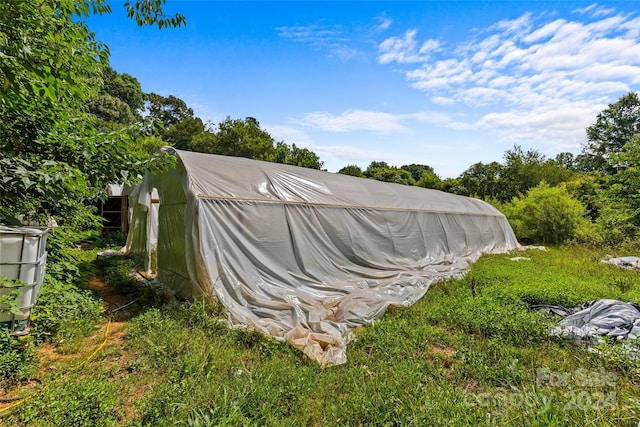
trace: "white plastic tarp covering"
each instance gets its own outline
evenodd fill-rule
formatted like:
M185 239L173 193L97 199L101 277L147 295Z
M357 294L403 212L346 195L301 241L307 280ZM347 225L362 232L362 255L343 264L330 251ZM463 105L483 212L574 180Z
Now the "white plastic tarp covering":
M150 230L151 191L156 187L159 197L157 256L158 279L184 298L196 295L215 296L225 307L233 324L250 326L266 334L286 340L325 366L346 362L346 346L351 337L349 327L366 324L381 316L389 305L411 305L424 295L432 282L461 273L483 253L508 251L519 245L505 217L493 207L479 200L441 192L279 164L174 150L178 160L176 168L157 176L147 175L130 197L134 210L127 247L128 252L148 257L152 248L148 238Z
M123 190L124 192L124 185L122 184L107 184L106 189L107 193L109 197L115 197L124 195Z

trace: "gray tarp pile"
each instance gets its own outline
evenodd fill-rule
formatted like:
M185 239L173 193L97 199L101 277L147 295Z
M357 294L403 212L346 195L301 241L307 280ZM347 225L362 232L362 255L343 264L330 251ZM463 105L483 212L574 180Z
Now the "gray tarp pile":
M177 157L177 166L156 176L148 174L129 197L133 211L126 251L143 256L149 265L151 254L157 249L158 280L182 297L202 295L217 298L224 306L232 324L249 326L265 334L286 340L323 365L340 364L346 362L346 346L351 336L348 328L366 324L381 316L389 305L411 305L424 295L433 281L460 274L483 253L505 252L518 247L518 242L504 215L483 201L433 190L376 181L280 164L167 149ZM159 198L157 221L153 215L158 205L154 203L154 188ZM157 228L157 248L151 241Z
M605 263L617 266L621 268L632 270L633 269L640 269L640 257L629 256L627 257L610 258L601 261Z
M587 302L577 309L569 309L559 306L533 306L532 309L543 309L551 313L564 317L551 332L552 335L562 336L567 338L586 339L596 338L602 336L609 336L618 339L635 339L640 337L640 307L635 303L631 303L614 300L600 300Z

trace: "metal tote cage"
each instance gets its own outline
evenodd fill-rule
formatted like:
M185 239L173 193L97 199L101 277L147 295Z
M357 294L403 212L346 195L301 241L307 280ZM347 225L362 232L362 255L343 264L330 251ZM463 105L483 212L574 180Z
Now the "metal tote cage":
M17 335L27 334L31 309L35 305L43 280L47 255L46 250L46 243L48 228L36 227L12 227L0 226L0 325L9 328L12 334ZM11 307L14 303L22 314L17 314L10 311Z

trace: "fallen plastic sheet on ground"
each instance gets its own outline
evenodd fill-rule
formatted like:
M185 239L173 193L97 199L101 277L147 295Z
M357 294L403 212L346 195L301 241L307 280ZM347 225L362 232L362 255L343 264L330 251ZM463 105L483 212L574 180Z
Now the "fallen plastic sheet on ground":
M618 340L634 340L640 337L640 309L639 304L606 299L595 301L590 301L577 308L566 308L561 306L547 305L533 305L530 309L544 311L564 318L551 331L552 335L581 340L597 339L606 336L613 337Z
M621 268L632 270L633 269L640 269L640 257L629 256L627 257L609 258L601 261L604 263L613 265L617 266Z

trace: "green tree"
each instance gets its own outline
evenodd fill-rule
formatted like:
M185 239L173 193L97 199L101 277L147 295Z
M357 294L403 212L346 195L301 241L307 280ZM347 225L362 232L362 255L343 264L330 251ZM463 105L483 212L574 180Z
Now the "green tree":
M372 161L368 167L367 170L379 168L390 168L390 167L386 162L382 161Z
M166 146L166 142L163 139L156 135L147 135L149 136L144 136L137 139L135 145L136 150L140 153L140 157L150 157L157 154L157 153L162 147Z
M347 165L339 170L337 173L347 175L359 177L365 177L365 176L362 170L359 166L355 165Z
M203 121L198 117L194 116L194 110L189 107L185 101L171 94L167 97L154 93L145 94L145 107L149 117L161 123L164 129L161 133L162 138L166 141L168 145L172 145L176 148L180 149L189 150L193 149L191 145L193 138L205 131L205 127Z
M468 195L469 193L467 189L463 186L459 178L444 178L441 183L441 190L450 193L460 195Z
M576 164L577 160L573 153L569 152L562 152L557 154L554 160L556 164L566 169L574 171L577 170Z
M111 8L106 0L59 0L54 4L44 0L14 0L0 2L0 50L3 59L0 63L0 87L4 93L8 90L43 96L55 101L56 91L69 91L73 82L72 78L86 70L82 67L74 68L71 64L86 61L93 54L105 64L108 52L102 44L96 41L83 22L78 20L93 14L111 13ZM132 5L129 0L124 3L128 15L136 20L139 26L150 25L178 27L186 24L186 18L182 14L167 15L162 11L167 0L137 0ZM68 51L70 47L85 42L84 50ZM85 87L79 86L74 93L81 95L86 94ZM74 28L66 25L71 21L75 23ZM53 9L55 16L51 17Z
M133 115L138 116L144 107L144 94L138 79L126 73L122 74L118 73L109 66L103 68L102 76L103 84L100 92L105 93L111 96L119 99L128 105Z
M182 149L195 151L192 144L195 137L201 134L206 130L203 121L198 117L187 117L166 129L163 135L165 140L171 145L178 149Z
M215 133L205 129L204 131L200 133L193 136L189 145L189 150L191 151L212 154L216 154L216 145L217 137Z
M227 117L224 121L219 123L217 127L216 138L212 152L217 154L263 160L268 160L273 158L275 149L274 145L274 141L270 134L261 128L259 123L254 117L248 117L244 120Z
M166 15L163 10L166 0L137 0L132 4L130 0L126 0L124 6L127 11L127 15L131 18L135 20L138 26L146 26L155 25L160 29L167 27L179 27L186 24L186 18L181 14L177 13L173 15Z
M504 155L505 161L499 179L498 191L495 196L500 202L505 203L510 201L514 197L524 194L530 189L544 181L551 186L555 186L570 179L574 173L553 160L549 160L537 150L531 149L525 151L519 145L514 145L513 149L507 150Z
M509 201L515 197L526 193L529 189L534 187L542 181L540 170L546 159L543 155L536 150L531 149L524 152L521 146L514 145L513 149L506 150L504 155L505 161L500 178L500 185L501 189L496 198L503 203Z
M88 111L95 116L98 120L112 124L128 125L134 123L136 119L128 105L120 99L105 93L98 94L87 102Z
M438 189L438 190L442 189L442 181L440 177L432 171L425 170L415 184L415 185L420 187L434 189Z
M459 178L459 183L465 190L467 195L483 199L496 198L501 197L501 178L504 167L497 162L486 164L480 162L474 164L461 174Z
M593 222L597 220L603 205L601 192L604 187L605 181L600 172L575 173L571 179L561 184L569 193L573 197L581 202L585 208L585 217L589 219Z
M608 241L612 243L622 239L634 239L639 236L640 224L640 134L636 134L625 144L620 152L611 155L609 162L615 165L618 171L607 179L607 188L602 192L604 205L599 220Z
M411 175L414 181L419 181L423 175L424 172L429 172L435 174L433 168L427 165L419 164L411 164L409 165L405 165L401 166L401 169L408 171Z
M83 22L73 22L73 17L87 17L89 4L94 7L94 13L105 13L110 11L110 7L102 2L85 3L68 0L52 4L43 0L31 1L0 1L0 50L2 57L0 64L0 78L3 104L18 110L29 97L34 97L47 104L43 110L50 108L48 104L55 103L64 96L63 101L82 103L87 100L100 62L107 59L107 51L105 47L96 40Z
M504 206L506 214L519 240L529 243L561 244L578 235L582 228L586 227L587 222L584 218L584 208L581 203L570 195L564 187L551 187L543 181L541 184L529 190L526 195L514 198L512 202Z
M97 41L81 19L92 13L109 13L111 8L103 0L59 0L54 3L43 0L0 1L0 116L3 122L0 131L0 222L13 224L18 216L44 221L51 215L68 224L93 219L85 205L105 195L105 183L126 180L128 170L134 171L144 165L133 156L132 142L127 132L98 133L96 129L94 116L86 113L86 103L96 95L101 70L108 58L108 48ZM153 1L155 10L160 10L164 1ZM165 18L153 15L150 20Z
M548 159L540 165L538 172L541 180L547 182L551 186L557 186L574 178L575 171L565 167L564 165L560 164L555 160Z
M172 94L167 97L154 93L145 94L145 108L147 111L149 116L161 122L165 127L167 129L187 118L194 118L194 110L187 106L186 102Z
M631 92L621 97L617 102L611 104L604 110L598 114L596 122L587 128L587 142L583 148L583 154L589 162L591 169L600 171L604 174L613 174L618 170L618 166L615 162L611 161L614 155L623 151L625 146L633 136L640 133L640 97L635 93Z
M414 185L415 182L409 171L395 167L391 167L385 162L381 162L373 161L364 173L366 177L380 181L396 183L406 185Z
M144 105L144 94L137 79L127 74L120 74L115 71L108 65L103 65L100 73L101 79L101 84L99 92L87 102L87 110L98 119L98 123L99 128L106 131L122 129L123 126L127 126L141 121L141 110Z
M273 156L269 160L273 162L321 170L324 164L316 154L306 148L297 147L294 143L291 146L281 141L276 144Z
M0 221L9 222L18 215L45 218L49 214L64 213L82 208L75 194L95 194L90 187L109 173L102 160L94 158L98 150L86 143L92 136L90 120L82 113L84 105L94 93L93 84L100 67L100 60L106 60L106 48L97 42L84 24L73 20L74 16L82 15L83 9L73 1L64 1L56 5L45 2L18 2L0 2L0 50L4 58L0 66L3 83L0 101L0 114L3 124L0 128L0 167L2 183L0 190ZM95 170L91 164L92 160L96 160Z
M535 149L523 150L521 146L515 145L512 149L506 150L504 154L505 163L492 162L487 164L481 162L474 164L461 174L459 178L459 186L455 191L459 194L476 197L486 200L494 199L500 203L507 203L515 197L523 194L543 181L547 182L550 186L555 186L572 179L575 172L565 166L563 162L572 161L573 157L570 153L564 153L555 160L548 159Z

